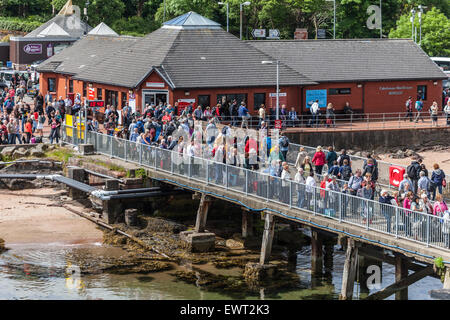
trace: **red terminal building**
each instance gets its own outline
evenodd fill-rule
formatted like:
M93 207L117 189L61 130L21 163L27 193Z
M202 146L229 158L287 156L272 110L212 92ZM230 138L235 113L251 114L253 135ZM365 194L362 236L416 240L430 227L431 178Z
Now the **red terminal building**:
M223 30L219 24L193 12L189 12L166 23L159 29L142 38L111 35L87 35L39 66L41 91L44 95L49 92L56 97L72 96L77 93L90 100L103 100L108 104L121 108L127 103L133 108L140 110L147 104L157 104L161 102L213 106L225 99L245 102L254 115L261 104L275 108L276 74L276 61L279 60L280 105L285 104L289 110L293 106L299 114L306 114L312 101L318 99L322 108L331 102L337 111L342 110L346 101L355 109L364 113L403 112L407 98L423 96L426 108L434 101L441 103L442 81L448 78L433 61L411 40L314 40L242 41ZM273 61L273 64L262 64L262 61Z

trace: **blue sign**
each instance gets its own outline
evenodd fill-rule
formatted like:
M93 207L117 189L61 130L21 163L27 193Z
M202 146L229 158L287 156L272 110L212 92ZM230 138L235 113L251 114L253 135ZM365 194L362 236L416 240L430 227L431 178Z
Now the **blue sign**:
M12 68L12 61L7 61L7 62L6 65L7 63L7 68Z
M306 90L306 108L309 109L313 103L317 100L319 101L319 107L324 109L327 105L327 91L326 89L324 90Z

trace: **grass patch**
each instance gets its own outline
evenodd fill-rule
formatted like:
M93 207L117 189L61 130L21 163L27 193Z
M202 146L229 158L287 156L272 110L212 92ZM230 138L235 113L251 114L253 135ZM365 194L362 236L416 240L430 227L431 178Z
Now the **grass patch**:
M111 171L114 171L126 173L126 172L125 168L122 167L115 164L109 163L108 163L101 161L96 160L95 159L94 164L99 165L103 167L107 168Z
M62 162L67 162L73 155L74 157L74 151L69 149L63 148L60 148L49 151L48 151L45 153L45 157L50 159Z

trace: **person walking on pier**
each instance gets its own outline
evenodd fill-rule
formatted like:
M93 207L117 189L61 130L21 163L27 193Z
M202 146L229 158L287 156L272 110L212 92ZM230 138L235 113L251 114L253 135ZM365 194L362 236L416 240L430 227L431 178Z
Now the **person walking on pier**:
M423 108L423 100L421 97L420 99L416 101L415 106L416 112L417 110L417 115L415 119L416 124L420 118L424 123L424 119L422 115L421 115Z
M333 166L334 162L335 161L339 158L338 157L332 146L330 146L329 145L328 150L326 157L326 161L329 169Z
M310 211L314 210L314 206L313 201L316 188L316 182L314 178L314 172L311 170L306 180L306 206Z
M297 205L299 208L303 208L305 200L305 186L306 180L304 176L304 171L301 167L297 169L298 171L295 176L294 180L297 184Z
M432 105L430 107L430 113L432 121L432 126L434 126L438 127L438 112L439 112L437 103L435 100Z
M409 121L412 122L413 120L413 111L412 113L413 107L413 103L411 95L406 102L406 114L404 118L404 122L405 121L409 118Z
M286 204L289 204L289 199L292 195L290 193L290 184L291 176L289 170L289 165L285 162L283 162L282 165L283 169L281 175L281 186L280 201Z
M302 165L304 160L307 156L308 155L304 147L300 147L299 152L296 159L295 166L297 169L301 168L301 164Z
M286 136L282 134L279 140L279 142L280 150L283 156L285 162L286 160L287 162L287 154L289 150L289 145L290 141L289 140Z
M386 221L386 232L390 233L391 231L391 222L394 208L390 206L393 204L393 200L395 201L393 197L389 195L387 190L382 190L380 194L379 201L381 205L381 212L384 217L385 217Z
M434 169L432 173L431 180L435 187L434 186L433 195L433 200L435 200L436 196L436 189L438 189L440 195L441 193L442 195L442 189L445 179L445 174L443 170L439 168L439 166L436 162L433 166Z
M450 99L448 99L446 104L445 105L444 110L443 110L446 116L446 125L449 126L450 126Z
M326 162L326 158L325 154L322 150L322 146L318 146L316 150L316 152L313 157L312 162L315 166L315 168L316 174L322 175L322 169Z

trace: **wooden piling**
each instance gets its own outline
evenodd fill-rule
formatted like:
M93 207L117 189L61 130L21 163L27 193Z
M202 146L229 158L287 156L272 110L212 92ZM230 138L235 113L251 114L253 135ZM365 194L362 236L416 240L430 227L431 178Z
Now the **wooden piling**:
M450 268L448 267L446 267L446 271L444 280L444 284L443 289L449 289L450 291Z
M69 167L68 170L68 178L72 179L76 181L84 183L85 181L85 170L81 168L77 167ZM69 187L68 186L69 193L69 197L74 200L78 200L87 198L87 194L84 192L75 188Z
M205 231L206 222L207 220L207 216L211 203L211 199L208 195L202 194L201 197L200 204L198 209L195 228L195 232L197 233L201 233Z
M253 236L253 217L252 213L245 210L242 210L242 237L245 238L250 237L248 236Z
M342 300L351 300L353 296L354 284L355 279L356 275L356 270L358 250L353 239L348 238L347 241L346 257L344 265L342 284L341 293L339 299Z
M274 228L275 224L273 215L271 214L266 213L265 216L265 222L261 248L260 265L263 265L268 264L270 258L274 233Z
M311 232L311 270L312 274L322 274L323 270L323 256L322 239L319 233L316 231L312 229Z
M396 258L395 271L395 281L398 282L402 280L408 276L408 269L406 264L406 260L400 255L396 255L395 260ZM408 289L407 287L400 290L395 293L395 300L407 300L408 298Z

